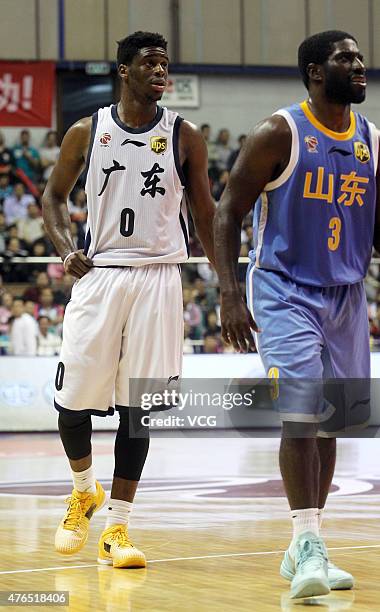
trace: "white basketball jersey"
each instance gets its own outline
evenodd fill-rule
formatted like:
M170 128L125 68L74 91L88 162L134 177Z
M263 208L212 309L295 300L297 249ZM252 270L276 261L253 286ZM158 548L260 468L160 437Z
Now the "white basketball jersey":
M128 128L118 117L116 104L99 110L93 115L91 140L87 160L87 173L85 189L87 194L88 218L85 252L93 261L95 266L140 266L155 263L180 263L188 258L188 241L187 212L184 194L185 179L179 160L179 129L182 118L176 113L158 105L155 120L142 128Z

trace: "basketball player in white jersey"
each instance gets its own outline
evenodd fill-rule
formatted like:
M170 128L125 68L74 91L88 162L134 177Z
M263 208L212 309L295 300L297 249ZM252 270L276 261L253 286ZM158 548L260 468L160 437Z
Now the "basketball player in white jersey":
M71 466L74 488L68 500L68 509L56 532L55 547L59 553L74 554L86 544L91 516L105 503L105 493L93 475L91 449L91 414L104 415L119 411L120 423L115 442L115 469L105 529L99 539L98 562L116 567L145 567L145 555L130 543L127 529L128 519L149 446L149 432L137 436L130 433L130 424L141 428L141 408L129 402L129 380L143 378L176 379L181 374L183 331L182 292L179 265L188 258L187 216L185 198L189 204L197 233L210 260L214 262L212 229L214 209L208 182L206 145L200 132L176 113L158 105L167 84L168 72L167 41L159 34L137 32L118 42L117 66L121 82L121 98L118 104L99 109L93 116L80 120L69 129L63 141L60 156L47 185L43 199L43 213L46 229L64 263L65 271L77 278L65 315L62 348L56 379L55 407L59 412L59 432ZM85 167L88 203L88 227L84 250L76 250L71 234L67 198Z

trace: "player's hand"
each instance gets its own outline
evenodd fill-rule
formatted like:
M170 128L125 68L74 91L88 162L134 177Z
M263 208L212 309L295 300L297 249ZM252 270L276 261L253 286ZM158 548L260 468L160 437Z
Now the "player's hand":
M253 332L260 332L260 331L241 295L237 294L232 296L222 296L221 301L221 316L222 336L225 342L232 344L236 351L246 353L250 349L254 351L255 347L253 335Z
M69 256L65 261L64 266L65 272L79 279L89 272L89 271L93 266L93 261L83 254L83 249L72 252Z

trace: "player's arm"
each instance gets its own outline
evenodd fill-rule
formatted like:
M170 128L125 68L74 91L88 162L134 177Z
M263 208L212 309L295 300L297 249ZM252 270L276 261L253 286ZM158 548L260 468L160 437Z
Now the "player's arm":
M254 349L252 330L259 331L241 295L238 278L238 260L241 244L241 231L242 221L254 204L266 185L280 175L288 163L291 149L291 133L287 123L281 116L273 116L257 125L248 137L231 172L230 177L216 212L214 226L216 264L221 290L221 311L222 333L224 340L232 343L235 349L243 352L247 352L247 346Z
M210 188L208 176L208 163L207 148L203 136L194 125L186 121L182 121L180 129L180 140L185 156L184 170L186 178L186 191L192 216L197 234L205 252L210 262L215 265L213 233L213 221L215 213L215 205L210 192Z
M378 163L376 177L376 201L375 220L374 237L373 244L376 251L380 254L380 164L378 160ZM378 137L380 141L380 132L378 132Z
M69 129L64 138L61 146L59 158L50 176L42 198L43 217L46 230L60 257L64 260L71 253L65 264L65 271L74 276L80 278L89 271L92 265L92 261L84 255L82 250L76 250L71 233L71 222L67 206L68 197L84 167L91 134L91 118L86 118L77 122Z

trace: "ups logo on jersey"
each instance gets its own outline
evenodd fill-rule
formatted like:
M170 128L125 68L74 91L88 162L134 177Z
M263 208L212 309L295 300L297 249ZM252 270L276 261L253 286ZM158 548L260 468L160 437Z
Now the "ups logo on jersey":
M165 152L167 148L167 139L166 137L154 136L156 137L151 137L150 142L152 152L153 151L157 154L161 154Z
M362 163L367 163L370 159L370 154L369 147L365 144L361 142L358 141L354 143L354 147L355 157Z

